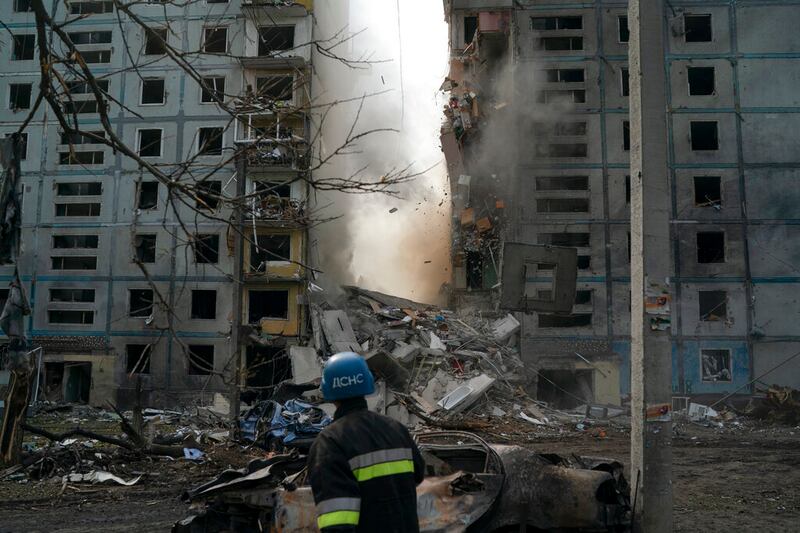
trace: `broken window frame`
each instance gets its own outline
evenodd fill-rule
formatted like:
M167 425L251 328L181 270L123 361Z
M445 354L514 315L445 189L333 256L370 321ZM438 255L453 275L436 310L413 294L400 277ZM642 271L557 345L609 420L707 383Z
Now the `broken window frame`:
M105 152L101 150L83 150L79 151L73 150L66 152L58 152L59 158L58 164L71 166L76 165L80 166L91 165L100 165L104 164L105 158Z
M541 143L534 145L534 149L535 157L540 158L584 158L588 157L588 143L556 143L550 142L548 143Z
M20 149L19 158L20 161L27 161L28 143L28 132L24 132L19 134L19 145ZM11 137L14 133L7 133L3 136L7 138Z
M257 239L258 247L263 253L259 254L256 248L256 242L250 242L250 248L248 264L248 271L252 273L265 273L270 263L291 263L292 235L285 233L257 233ZM264 258L258 265L254 265L254 260L260 256ZM279 241L279 246L271 246L275 241Z
M728 291L724 290L698 290L698 320L701 322L725 322L728 318ZM714 300L710 302L703 301L710 298Z
M36 34L15 34L11 37L13 43L11 61L26 61L33 60L34 58L36 46Z
M584 51L584 40L582 36L561 36L557 37L553 36L541 37L536 41L537 50L541 50L555 52L565 52ZM563 46L566 42L567 46Z
M141 181L137 185L136 208L142 210L155 210L158 206L158 199L159 181ZM143 199L147 199L148 203L144 205ZM149 201L152 194L152 205ZM152 186L154 190L149 190ZM145 186L147 186L147 191L145 190Z
M60 249L99 249L99 235L75 234L54 234L51 238L51 248L55 250Z
M31 104L32 90L33 85L30 83L11 83L9 86L9 97L8 108L13 111L27 110L30 109Z
M714 38L713 29L713 18L711 13L684 13L683 16L684 43L696 43L713 42ZM689 18L694 19L708 19L708 39L696 39L694 38L690 39L690 34L697 30L691 30L687 24Z
M630 97L630 86L629 67L620 67L620 95L623 97Z
M154 290L145 288L128 288L128 317L133 318L143 318L147 319L153 315L155 305ZM149 299L146 297L149 292Z
M164 128L137 128L136 133L136 148L138 156L144 158L158 158L163 156L164 138ZM154 139L145 139L145 135L155 135L155 132L158 132L158 138L156 143Z
M257 57L273 57L277 54L295 49L296 29L296 25L290 24L273 24L271 25L257 27L257 40L256 53ZM264 33L276 32L279 34L265 38ZM286 40L290 33L291 40ZM266 41L270 38L270 42Z
M150 343L146 344L125 344L126 366L126 375L150 375L150 369L151 357L153 349L153 345ZM137 347L137 353L133 355L131 352L131 347ZM137 359L132 365L132 355Z
M536 198L536 209L537 213L548 214L563 214L590 213L590 200L588 197L582 198L553 198L550 197L546 198Z
M97 256L51 256L51 270L62 271L66 270L75 271L92 271L97 270Z
M18 13L33 12L32 5L32 0L14 0L13 8L13 12Z
M163 78L142 78L140 88L140 96L139 105L144 106L162 106L166 104L166 80ZM147 95L148 99L151 99L153 95L148 96L148 84L157 86L160 83L160 101L145 101Z
M689 96L712 96L716 94L716 68L713 66L693 66L687 66L687 88ZM710 80L711 78L711 92L693 92L692 76L692 72L698 73L700 71L710 71L711 73Z
M68 4L70 14L75 15L86 15L112 13L114 9L114 2L109 0L71 0Z
M699 264L722 264L726 262L726 252L727 250L726 235L724 231L697 231L696 236L697 262ZM701 251L701 235L722 235L722 251L721 258L718 252L712 260L700 260L705 257L707 253L710 258L711 248L708 252L704 251Z
M733 367L732 350L728 348L700 348L699 361L701 382L706 383L731 383L733 380ZM722 366L717 362L712 362L710 359L713 356L721 357L724 360ZM708 364L706 364L706 357L709 357ZM713 377L720 374L721 378ZM718 370L714 375L713 370ZM711 368L712 364L717 368ZM727 379L724 378L727 373Z
M217 291L214 289L191 289L190 319L195 320L217 320ZM201 297L206 298L213 294L213 297L209 301L203 302L199 301ZM207 312L206 306L214 307L211 313ZM214 306L210 306L212 302Z
M110 30L88 30L90 31L72 32L68 33L68 36L74 45L78 46L85 45L107 44L111 44L113 39L113 32Z
M197 135L197 154L200 156L217 156L222 155L224 147L224 127L199 127Z
M722 176L693 176L694 206L698 208L709 207L719 208L722 204ZM704 199L699 199L699 194L701 194L706 187L700 187L698 183L702 181L711 182L715 182L716 186L711 188L716 188L716 198L710 198L708 194L706 194Z
M96 217L100 216L102 207L100 202L72 202L68 203L55 203L54 217Z
M47 309L47 318L48 324L52 324L80 326L89 326L93 324L95 311L91 310L63 309ZM59 319L55 319L58 317L62 317Z
M227 54L229 49L228 36L228 26L208 26L203 28L203 39L202 52L208 54ZM219 49L219 44L222 43L222 49Z
M593 318L593 313L572 313L567 315L563 315L542 313L537 313L537 326L540 328L552 329L573 328L583 328L592 326Z
M75 288L65 288L51 287L48 291L49 296L48 301L52 303L95 303L96 292L95 289Z
M619 44L625 44L629 43L630 37L630 30L628 22L628 15L617 15L617 36Z
M631 142L630 121L625 119L622 124L623 147L623 151L630 151L631 147Z
M203 181L197 182L196 187L197 196L196 201L196 208L209 211L217 211L221 203L222 189L222 180L205 180Z
M200 86L201 90L200 101L201 104L218 104L217 100L213 99L215 94L220 101L224 101L225 96L226 76L222 75L213 75L200 78L202 82Z
M56 196L62 197L83 196L102 196L102 182L57 182L55 187L56 191Z
M191 243L194 253L194 259L196 264L219 264L219 234L194 234Z
M248 324L259 324L261 320L274 321L288 321L291 315L291 304L290 299L291 293L289 289L254 289L256 288L247 290L247 310ZM251 297L257 293L268 294L286 294L285 302L286 300L285 312L281 315L277 314L273 315L261 315L255 322L251 304L252 302ZM283 297L281 297L281 301L283 301ZM283 308L283 304L279 307Z
M583 176L565 175L563 176L535 176L535 191L540 192L573 191L589 191L589 176Z
M465 15L463 18L464 42L464 47L469 46L473 42L475 37L478 33L479 21L477 14L473 14L471 15ZM466 23L469 19L470 24Z
M112 50L84 50L79 52L82 58L86 64L106 64L111 63L112 57Z
M216 352L214 344L209 345L189 344L186 349L187 363L187 375L204 376L213 375Z
M551 83L585 83L585 68L551 68L549 69L540 70L542 77L542 82ZM580 73L579 79L570 79L576 72Z
M719 122L715 120L694 120L690 122L689 134L690 136L690 149L694 152L712 152L719 151L720 147L720 139ZM707 132L702 132L700 128L710 127L709 124L714 126ZM711 134L710 139L704 139L707 133Z
M583 30L583 15L559 15L557 16L530 16L530 30L536 32L567 30ZM578 25L573 24L577 19Z
M259 98L267 98L276 104L283 105L290 105L294 100L295 79L293 75L289 74L281 75L274 74L256 77L256 91ZM281 90L275 92L276 88Z
M135 234L133 246L136 260L144 264L152 264L156 263L157 238L157 234Z
M142 54L148 56L158 56L165 55L167 50L168 34L168 28L164 27L149 27L144 29L143 30L143 43Z

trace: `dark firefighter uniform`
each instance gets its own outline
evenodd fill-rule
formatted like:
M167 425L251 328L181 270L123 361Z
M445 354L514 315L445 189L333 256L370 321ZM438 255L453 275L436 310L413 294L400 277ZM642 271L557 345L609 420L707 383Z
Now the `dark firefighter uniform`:
M424 478L424 462L415 443L405 427L393 419L368 411L364 398L352 398L343 401L335 414L333 423L322 431L311 447L308 462L311 484L316 504L319 529L325 533L350 532L406 533L419 531L417 512L416 487Z

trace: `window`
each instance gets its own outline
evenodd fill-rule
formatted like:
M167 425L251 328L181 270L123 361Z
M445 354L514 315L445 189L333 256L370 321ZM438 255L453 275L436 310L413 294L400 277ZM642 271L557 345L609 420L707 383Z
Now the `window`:
M73 151L67 152L59 152L59 165L92 165L103 164L104 160L104 152L100 151L81 151L79 152Z
M145 36L144 55L162 55L166 54L167 30L166 28L147 28L145 31Z
M188 345L188 373L191 375L210 375L214 369L214 345Z
M82 94L93 94L93 88L88 82L72 80L74 81L67 81L66 86L69 93L73 95ZM108 92L109 86L109 79L96 79L95 83L100 90L104 92Z
M559 315L554 315L538 314L538 324L540 328L566 328L591 326L592 320L592 314L588 313L579 313L581 314Z
M626 204L630 204L631 200L631 184L630 175L626 175L625 178L625 194Z
M466 285L468 289L475 289L479 290L483 289L484 271L484 258L482 253L478 251L467 251L465 255L466 279Z
M627 15L621 15L617 17L618 21L618 41L621 43L628 43L630 38L630 33L628 23L628 19Z
M35 35L31 34L29 35L13 35L13 47L12 60L34 60L35 40Z
M60 217L95 217L100 215L101 203L55 203L55 216Z
M703 382L732 382L732 377L731 354L730 350L724 349L701 349L701 378Z
M191 319L216 319L216 300L217 294L215 290L192 290L191 295Z
M222 185L221 181L217 180L213 180L211 181L205 181L197 183L196 189L197 195L196 207L200 209L215 210L219 207Z
M134 236L134 244L135 256L138 261L142 263L155 263L156 257L156 246L157 234L142 234Z
M698 291L699 311L699 321L723 321L727 319L727 291Z
M193 242L194 252L195 258L195 262L201 264L217 264L219 257L219 235L213 234L195 234Z
M697 232L697 259L698 263L725 263L725 237L724 232L713 231L715 232Z
M223 128L219 127L208 127L206 128L199 128L198 133L198 151L199 155L221 155L223 143Z
M687 73L690 95L713 95L715 91L715 67L687 67Z
M574 303L576 305L590 305L592 302L592 298L593 290L576 290L576 295Z
M537 96L537 103L554 104L562 104L585 103L586 99L585 95L586 91L582 89L578 90L548 90L540 91Z
M578 158L587 157L588 147L586 143L544 143L535 145L535 153L536 157L553 158Z
M50 289L49 292L50 296L49 301L59 303L93 303L95 300L95 289Z
M100 144L101 141L94 137L105 138L105 131L93 131L86 134L74 133L61 133L60 140L60 144L65 145Z
M98 249L99 236L95 235L54 235L52 247L55 249L73 249L77 248L88 249Z
M625 97L629 96L629 68L621 68L620 71L621 91L621 95Z
M102 1L73 1L69 2L69 10L70 14L100 14L113 12L113 1L104 0Z
M258 95L276 101L288 101L293 99L293 91L294 81L292 76L271 76L269 77L261 77L257 79L257 85Z
M630 121L623 121L623 151L629 151L631 146L630 135Z
M537 31L568 30L578 30L583 29L581 16L563 16L559 17L531 17L531 29Z
M685 42L708 42L712 41L712 27L710 14L696 15L684 14L684 22Z
M4 309L6 301L7 301L9 294L9 289L1 289L0 287L0 309Z
M31 0L14 0L14 9L13 7L14 12L32 12Z
M541 213L589 213L589 198L547 198L547 199L537 199L537 211Z
M259 28L258 56L269 56L279 51L291 50L294 46L295 26L270 26Z
M96 270L97 258L93 256L53 256L51 259L51 270Z
M576 51L583 50L583 37L543 37L538 40L538 48L549 51Z
M150 317L153 312L153 290L149 289L129 289L129 317Z
M107 44L112 42L112 31L88 31L86 32L74 32L68 34L69 39L76 45Z
M536 191L588 190L588 176L545 176L545 177L535 177Z
M87 64L94 64L111 63L111 50L100 50L98 51L81 51L80 54L81 56Z
M140 103L143 105L148 105L165 104L165 79L143 79L142 82Z
M9 108L13 111L30 109L32 89L32 84L9 84Z
M138 131L138 154L142 157L160 157L162 154L162 136L163 130L159 129L142 129Z
M288 319L289 307L289 292L286 290L250 290L248 293L248 324L256 324L260 323L261 319Z
M255 193L263 200L270 197L285 198L291 198L291 184L286 182L255 182L254 187Z
M590 244L590 233L542 233L538 235L538 244L542 244L554 246L581 247L588 247Z
M721 204L721 177L717 176L694 176L694 198L696 207L719 207Z
M716 121L692 121L690 124L691 149L697 151L713 151L719 149L718 124Z
M206 77L202 78L201 97L201 103L213 103L224 100L225 86L225 77L218 77Z
M72 182L70 183L57 183L56 188L56 194L59 196L98 196L102 194L102 184L99 182Z
M64 324L85 325L89 325L93 323L93 319L94 311L90 310L48 310L48 322L52 324Z
M63 103L65 113L69 114L78 113L76 114L97 113L99 108L97 100L80 100L76 101L67 101Z
M474 39L476 33L478 28L478 16L464 16L464 44L467 45L471 44Z
M227 52L227 28L205 28L204 32L203 51L207 53L219 53L223 54Z
M286 261L290 261L291 250L290 246L291 240L289 235L258 235L257 239L258 243L250 242L250 271L255 272L265 272L267 262Z
M20 134L19 143L19 157L21 161L27 160L28 142L28 133L26 132ZM4 135L7 138L12 136L12 133L8 133Z
M152 349L150 344L128 344L126 347L126 373L131 374L150 374L150 357Z
M137 202L137 208L140 209L147 210L156 208L158 195L158 182L154 181L148 182L141 182L139 186Z
M585 74L584 69L547 69L543 71L543 79L550 83L579 83L585 81Z
M559 137L566 136L585 136L587 132L587 122L534 122L534 136L545 134Z

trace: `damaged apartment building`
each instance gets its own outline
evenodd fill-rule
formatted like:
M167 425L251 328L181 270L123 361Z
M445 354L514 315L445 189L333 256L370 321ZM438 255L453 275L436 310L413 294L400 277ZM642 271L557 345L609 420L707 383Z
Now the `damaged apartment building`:
M117 135L151 163L167 167L191 160L192 171L181 176L201 176L196 195L172 209L166 188L130 159L103 145L63 135L49 108L41 106L23 136L23 251L18 268L33 309L25 325L32 347L43 347L43 393L46 400L131 405L140 385L147 405L225 402L238 376L249 387L268 387L286 376L285 350L303 333L305 277L307 186L303 178L309 133L304 104L308 101L313 0L208 0L204 2L140 3L131 9L151 26L146 31L109 1L73 0L51 3L55 20L80 19L66 27L108 96L108 114ZM36 98L39 76L35 20L27 0L1 2L0 19L14 30L14 40L4 40L0 71L13 74L0 78L0 134L6 135L18 129ZM100 127L95 101L83 83L72 83L70 96L83 128ZM166 55L165 44L194 54L191 65L205 87ZM0 300L4 300L14 266L0 266ZM246 199L236 211L224 198ZM220 97L233 112L226 112L217 102ZM139 66L130 70L134 57Z
M491 310L499 295L502 242L575 247L578 254L577 290L571 314L520 313L522 360L537 372L538 398L568 404L589 397L596 402L617 404L630 393L630 206L628 94L628 21L625 1L566 2L527 0L444 0L450 43L450 70L442 89L450 94L441 135L453 196L453 307ZM673 279L658 281L670 285L671 299L659 302L654 328L669 329L672 341L673 393L676 398L753 391L747 383L800 349L800 306L797 299L800 180L800 102L795 83L800 73L800 54L795 29L800 22L800 11L794 1L678 2L668 3L662 20L667 46L669 162ZM546 299L552 286L553 264L526 264L526 295ZM768 379L780 385L800 387L800 366L795 361Z

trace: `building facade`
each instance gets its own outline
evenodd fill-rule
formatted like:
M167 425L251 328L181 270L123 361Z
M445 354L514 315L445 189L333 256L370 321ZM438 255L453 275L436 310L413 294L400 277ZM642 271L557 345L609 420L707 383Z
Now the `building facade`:
M55 400L131 404L140 383L145 404L223 403L238 381L253 387L269 387L287 372L285 349L303 334L306 239L304 166L308 127L304 112L309 83L312 1L210 0L176 5L153 2L134 6L131 13L149 26L147 30L108 1L46 2L55 21L74 19L68 33L107 95L108 114L116 135L143 158L189 185L192 192L176 202L176 192L151 176L133 160L87 137L64 136L48 107L43 105L25 130L26 146L23 162L23 252L18 267L33 308L26 327L33 345L44 347L44 397ZM0 135L14 132L26 117L38 92L39 68L35 22L27 0L13 0L0 5L0 17L14 34L0 60ZM84 84L67 81L70 105L84 130L101 130L96 101ZM164 44L186 54L189 66L181 67L167 52ZM11 280L14 266L0 266L0 280Z
M457 306L475 305L500 291L496 273L502 241L577 247L578 283L574 310L570 315L523 314L520 341L524 360L538 372L538 397L572 403L591 396L596 401L617 403L629 393L630 330L630 204L627 43L627 3L618 1L572 2L525 0L444 0L450 28L451 68L445 86L452 94L442 137L454 198L454 301ZM673 278L662 281L672 294L653 327L668 328L672 337L673 389L675 397L754 391L748 383L799 350L796 247L800 169L798 127L800 100L793 87L800 72L800 42L790 29L800 21L796 2L702 1L670 1L662 19L667 45L669 163L671 216ZM528 295L544 296L550 289L553 265L530 265L526 272ZM763 379L767 383L800 387L800 364L795 359Z

